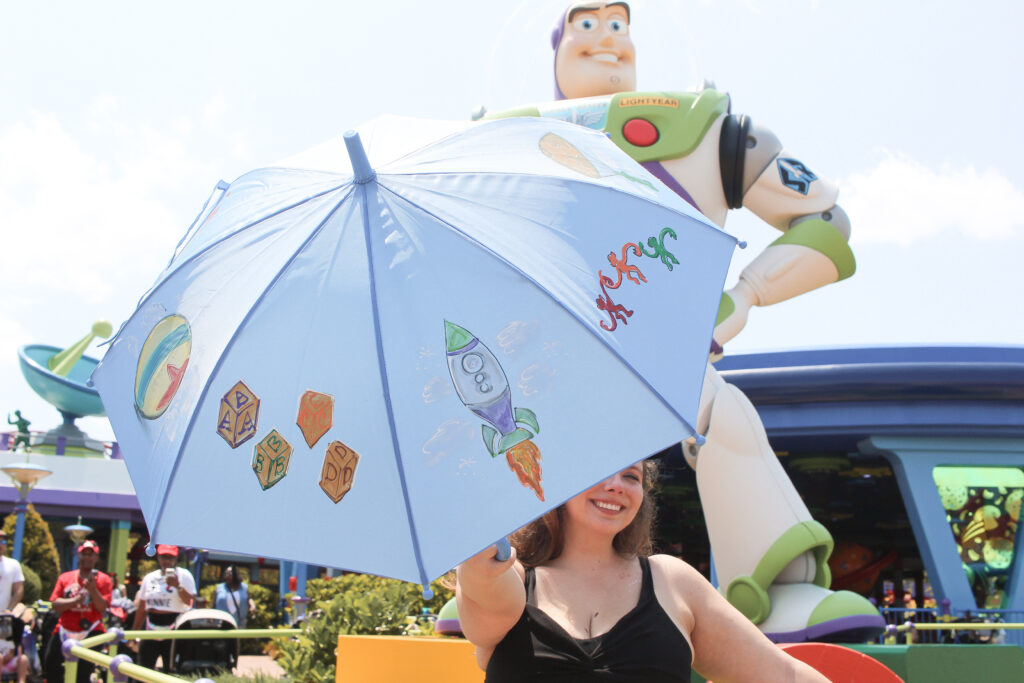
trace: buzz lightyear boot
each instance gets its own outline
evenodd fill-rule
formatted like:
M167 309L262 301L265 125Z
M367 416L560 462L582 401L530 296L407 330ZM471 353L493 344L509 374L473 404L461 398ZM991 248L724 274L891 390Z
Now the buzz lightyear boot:
M713 337L717 352L744 328L751 307L771 305L849 277L854 273L856 265L853 254L843 234L831 224L820 218L812 218L796 224L771 244L743 270L736 286L723 294Z
M812 518L769 445L763 425L753 405L739 389L725 382L709 363L702 395L698 427L707 440L699 449L693 441L684 444L684 453L696 472L701 503L704 510L719 587L727 599L775 642L798 642L806 640L863 641L881 632L886 623L869 600L855 593L829 590L831 578L827 563L834 542L826 529Z

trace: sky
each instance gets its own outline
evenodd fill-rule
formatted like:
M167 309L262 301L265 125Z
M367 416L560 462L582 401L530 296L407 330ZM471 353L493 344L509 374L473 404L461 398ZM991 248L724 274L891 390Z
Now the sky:
M0 3L0 405L0 414L19 409L40 431L59 425L59 414L29 389L18 368L17 348L28 343L70 346L102 318L119 326L158 274L217 182L266 166L386 113L433 119L465 119L480 104L493 111L553 98L552 55L548 35L566 0L476 0L351 2L104 2ZM858 271L851 279L751 314L747 328L725 348L728 353L822 347L939 344L1021 345L1024 341L1022 256L1024 252L1024 146L1020 135L1024 93L1019 73L1024 61L1017 32L1024 19L1024 5L1008 0L984 3L785 0L635 0L631 5L639 90L687 90L706 78L732 95L732 108L775 131L787 150L840 186L839 202L849 213ZM750 244L734 258L730 287L743 265L779 234L742 209L731 214L725 228ZM77 423L95 438L114 438L107 420L89 417Z

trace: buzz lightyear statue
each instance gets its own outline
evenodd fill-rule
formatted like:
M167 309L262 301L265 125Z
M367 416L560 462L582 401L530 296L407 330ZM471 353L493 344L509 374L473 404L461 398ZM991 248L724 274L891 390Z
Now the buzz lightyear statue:
M598 1L572 3L552 31L557 101L491 114L487 118L523 115L559 118L606 132L616 144L719 226L723 226L729 209L747 208L783 234L744 268L736 285L724 293L713 336L711 360L719 358L724 345L744 328L750 307L771 305L853 275L856 263L848 244L850 225L846 214L836 203L838 186L814 174L802 161L784 150L775 135L746 116L731 113L729 95L707 87L691 92L636 92L635 50L629 36L630 10L626 3ZM831 592L827 561L834 544L828 531L813 519L771 449L762 422L746 395L723 380L709 361L700 403L697 431L707 439L700 447L693 439L683 445L686 458L695 471L720 589L727 599L775 641L807 640L862 641L879 633L886 625L874 606L860 595L845 591Z

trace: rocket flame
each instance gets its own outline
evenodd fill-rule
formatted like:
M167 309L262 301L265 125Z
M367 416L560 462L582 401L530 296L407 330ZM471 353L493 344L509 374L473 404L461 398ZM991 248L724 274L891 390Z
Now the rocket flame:
M521 484L525 487L532 489L541 501L545 501L543 489L541 485L542 476L540 464L541 458L539 449L531 440L527 439L512 447L506 451L506 456L510 469L515 472Z

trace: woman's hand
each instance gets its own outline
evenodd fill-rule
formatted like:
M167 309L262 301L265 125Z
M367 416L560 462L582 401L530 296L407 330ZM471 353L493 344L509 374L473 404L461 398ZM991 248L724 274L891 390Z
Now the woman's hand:
M500 561L495 558L497 547L492 545L464 562L456 568L457 583L456 593L460 625L465 636L478 647L489 648L497 644L517 622L525 608L526 600L522 566L517 563L514 547L508 559Z
M515 564L517 556L515 548L512 548L509 558L503 561L496 560L498 546L492 545L467 560L457 568L457 575L461 577L463 573L468 572L484 579L494 579L507 571Z

